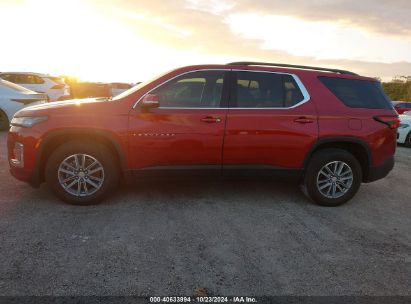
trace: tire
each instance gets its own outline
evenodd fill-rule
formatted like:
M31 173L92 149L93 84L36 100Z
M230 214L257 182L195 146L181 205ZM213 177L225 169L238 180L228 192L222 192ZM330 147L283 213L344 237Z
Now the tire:
M313 201L319 205L323 206L332 207L338 206L343 204L350 200L357 192L362 181L362 169L357 159L350 153L342 149L331 148L317 151L311 158L305 173L302 187L305 194Z
M408 135L407 135L404 143L405 147L407 147L411 148L411 132L409 132Z
M109 149L105 146L94 142L90 143L79 141L71 141L60 146L53 152L46 165L45 172L45 179L47 184L56 195L65 202L74 205L89 205L99 203L113 192L117 188L120 177L120 173L118 165Z
M10 125L9 124L9 120L6 114L1 110L0 111L0 131L4 131L9 129Z

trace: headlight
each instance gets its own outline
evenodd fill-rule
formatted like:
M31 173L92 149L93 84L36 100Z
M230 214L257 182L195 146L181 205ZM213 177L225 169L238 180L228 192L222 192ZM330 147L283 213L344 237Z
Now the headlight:
M409 124L400 124L399 128L402 129L408 128L409 126Z
M37 117L14 117L11 122L11 125L14 126L18 126L22 127L29 128L39 123L48 119L48 117L46 116L41 116Z

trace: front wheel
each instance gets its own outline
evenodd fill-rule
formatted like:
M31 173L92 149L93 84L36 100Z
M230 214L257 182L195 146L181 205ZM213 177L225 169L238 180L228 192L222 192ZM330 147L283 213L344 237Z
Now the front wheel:
M355 195L359 188L362 180L362 172L361 167L357 159L350 153L344 150L338 149L325 149L317 152L313 155L307 168L304 176L303 189L304 193L311 199L318 204L324 206L338 206L343 204L350 200Z
M46 165L45 176L48 185L59 198L68 203L78 205L86 205L98 203L108 196L118 185L119 175L119 170L115 160L109 150L103 145L96 143L89 143L74 141L62 145L54 151Z

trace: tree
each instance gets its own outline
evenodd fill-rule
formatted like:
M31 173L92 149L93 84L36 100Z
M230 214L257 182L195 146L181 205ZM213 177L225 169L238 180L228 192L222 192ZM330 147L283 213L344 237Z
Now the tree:
M390 98L391 100L396 101L411 101L411 76L396 76L391 82L387 82L382 84L383 88L385 92Z

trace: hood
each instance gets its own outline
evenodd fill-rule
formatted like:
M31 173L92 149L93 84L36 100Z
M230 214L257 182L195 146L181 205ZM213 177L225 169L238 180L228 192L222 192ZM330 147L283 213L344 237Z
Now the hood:
M107 98L88 98L86 99L75 99L63 101L60 101L52 102L41 105L31 107L31 109L36 110L57 108L70 106L77 105L92 103L97 102L104 102L110 100Z
M46 115L51 114L58 115L61 113L67 113L67 111L62 111L63 109L66 110L70 108L70 110L73 114L79 111L88 105L92 105L98 103L112 101L108 98L89 98L87 99L76 99L64 101L60 101L41 104L27 107L21 110L15 114L16 117L23 116L42 115Z

